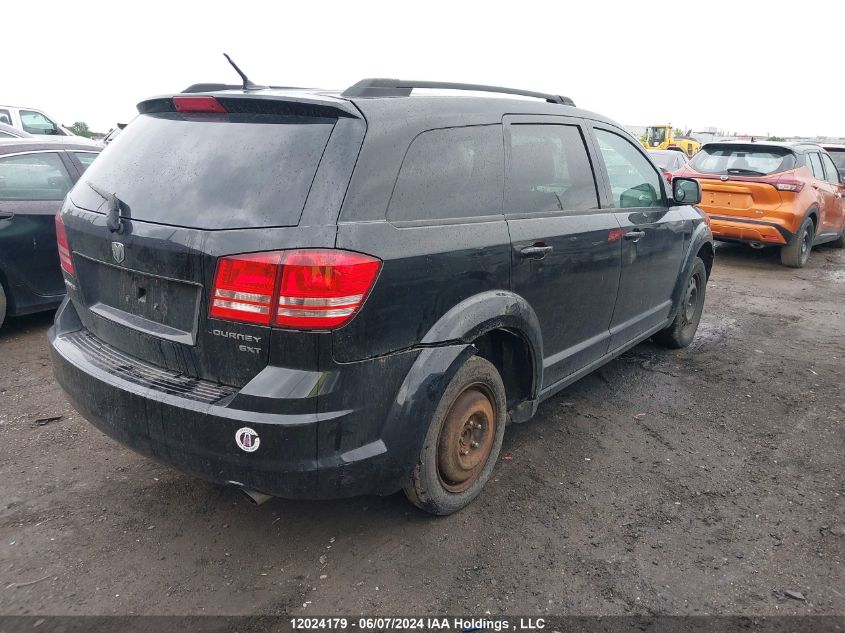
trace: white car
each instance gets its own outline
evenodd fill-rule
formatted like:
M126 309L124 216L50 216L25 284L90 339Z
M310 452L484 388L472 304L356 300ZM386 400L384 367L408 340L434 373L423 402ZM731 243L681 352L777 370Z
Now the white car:
M5 124L34 136L49 136L54 140L61 140L63 136L69 141L80 142L94 146L101 146L101 144L86 138L75 135L71 131L54 121L43 112L34 108L0 105L0 124Z

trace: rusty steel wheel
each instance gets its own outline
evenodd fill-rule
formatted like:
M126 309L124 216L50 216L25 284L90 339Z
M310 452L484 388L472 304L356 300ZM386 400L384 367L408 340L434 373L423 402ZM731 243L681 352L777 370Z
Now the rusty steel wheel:
M473 384L466 387L457 398L448 412L438 439L437 456L438 475L444 488L450 492L456 493L465 491L476 481L484 468L492 451L496 437L497 417L496 407L492 394L483 384Z
M496 367L486 359L474 356L466 360L446 386L430 421L417 461L403 487L408 499L419 508L436 515L448 515L464 508L479 494L491 475L500 452L505 430L507 403L504 385Z

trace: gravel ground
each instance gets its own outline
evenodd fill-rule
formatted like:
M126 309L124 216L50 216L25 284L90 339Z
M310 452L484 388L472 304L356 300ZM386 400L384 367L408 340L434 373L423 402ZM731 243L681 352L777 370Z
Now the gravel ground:
M401 495L330 502L273 501L254 508L235 491L208 485L138 456L101 434L71 409L52 377L45 336L52 314L13 320L0 334L0 614L399 614L426 613L619 614L845 614L845 514L843 472L845 401L845 251L819 247L804 270L782 268L776 253L725 245L719 249L701 328L694 345L678 353L644 343L545 403L533 421L508 428L501 460L487 489L471 508L448 518L432 518L412 508Z

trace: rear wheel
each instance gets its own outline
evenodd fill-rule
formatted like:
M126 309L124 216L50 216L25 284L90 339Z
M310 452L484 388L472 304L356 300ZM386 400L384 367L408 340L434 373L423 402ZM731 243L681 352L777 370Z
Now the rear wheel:
M1 328L5 319L7 308L7 301L4 289L2 283L0 283L0 326Z
M784 266L799 268L803 267L806 263L809 257L812 248L815 231L815 227L811 218L807 217L804 221L796 234L795 234L787 245L781 248L781 261Z
M424 511L439 515L449 515L465 507L478 495L491 474L501 448L506 420L506 407L505 390L499 373L491 363L481 357L472 357L462 367L447 387L435 412L417 463L404 489L409 500Z
M702 315L705 299L707 276L706 268L703 261L697 257L685 282L681 303L674 319L669 326L652 337L655 342L666 347L677 349L688 346L693 340Z

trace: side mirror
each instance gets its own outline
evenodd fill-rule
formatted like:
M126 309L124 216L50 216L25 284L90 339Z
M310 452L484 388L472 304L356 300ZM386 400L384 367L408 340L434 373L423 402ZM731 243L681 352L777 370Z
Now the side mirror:
M673 199L676 204L681 205L696 205L700 203L702 198L701 187L697 180L692 179L675 177L672 182Z

